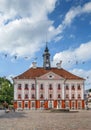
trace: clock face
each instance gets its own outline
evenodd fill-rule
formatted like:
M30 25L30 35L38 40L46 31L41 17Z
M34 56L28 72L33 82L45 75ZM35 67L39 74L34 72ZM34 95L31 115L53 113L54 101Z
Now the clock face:
M46 63L46 67L49 67L49 65L50 64Z

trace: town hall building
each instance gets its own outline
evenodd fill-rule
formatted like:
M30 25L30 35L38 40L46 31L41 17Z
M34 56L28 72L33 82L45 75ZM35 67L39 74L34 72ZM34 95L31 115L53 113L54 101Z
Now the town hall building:
M52 108L59 109L63 108L76 109L84 109L84 79L69 72L61 67L61 62L56 64L58 65L55 67L51 67L50 56L49 50L47 44L46 46L43 55L43 67L37 67L36 62L34 62L32 63L32 67L23 73L17 76L13 79L14 83L14 105L15 109L48 109Z

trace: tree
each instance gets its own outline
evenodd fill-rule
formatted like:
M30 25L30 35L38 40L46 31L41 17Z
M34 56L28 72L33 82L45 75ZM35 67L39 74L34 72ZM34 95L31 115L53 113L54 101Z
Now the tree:
M7 102L9 104L11 104L11 102L13 99L14 88L13 85L8 79L4 78L0 78L0 103Z
M89 89L89 92L91 92L91 89Z

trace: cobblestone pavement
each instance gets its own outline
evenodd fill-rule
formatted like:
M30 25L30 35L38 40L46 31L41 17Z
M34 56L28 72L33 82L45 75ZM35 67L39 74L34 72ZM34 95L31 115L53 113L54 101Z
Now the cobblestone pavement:
M91 130L91 110L82 110L78 112L64 113L55 113L51 112L48 110L43 110L45 111L39 110L30 110L13 112L5 113L5 111L1 110L0 111L0 130Z

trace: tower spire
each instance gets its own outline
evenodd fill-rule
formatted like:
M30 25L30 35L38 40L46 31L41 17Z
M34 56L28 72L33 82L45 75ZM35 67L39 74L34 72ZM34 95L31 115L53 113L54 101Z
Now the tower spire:
M46 69L50 69L51 65L50 67L50 55L49 50L47 45L48 43L46 41L46 45L43 55L43 67Z

